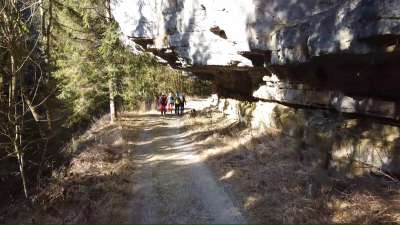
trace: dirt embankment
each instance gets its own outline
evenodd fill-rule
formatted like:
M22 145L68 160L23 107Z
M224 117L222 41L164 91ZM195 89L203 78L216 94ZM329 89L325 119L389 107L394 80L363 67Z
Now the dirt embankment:
M218 112L210 110L202 113L197 118L188 118L185 123L202 154L203 159L215 172L220 181L236 196L243 211L249 215L250 222L255 223L400 223L400 183L381 177L372 176L351 178L339 173L323 169L318 158L312 161L302 159L301 154L296 147L295 141L276 130L255 131L245 127L233 120L228 119Z

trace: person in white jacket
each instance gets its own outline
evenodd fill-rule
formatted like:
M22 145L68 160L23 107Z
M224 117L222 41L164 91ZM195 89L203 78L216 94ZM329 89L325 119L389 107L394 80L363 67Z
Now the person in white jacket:
M168 98L168 109L172 115L173 111L175 102L173 101L175 100L173 94L171 93L169 93Z

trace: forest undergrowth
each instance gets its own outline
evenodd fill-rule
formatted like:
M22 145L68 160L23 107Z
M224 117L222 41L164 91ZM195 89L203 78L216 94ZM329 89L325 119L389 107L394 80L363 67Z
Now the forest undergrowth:
M32 198L32 202L20 201L13 202L7 206L2 207L0 213L0 223L39 223L62 224L67 223L71 224L82 223L123 223L129 220L130 211L129 204L131 197L132 182L131 177L134 172L134 164L131 156L132 148L127 140L134 141L138 133L122 128L126 125L122 120L113 125L109 125L109 118L105 116L92 125L92 127L75 141L75 151L69 164L66 165L53 173L45 187Z

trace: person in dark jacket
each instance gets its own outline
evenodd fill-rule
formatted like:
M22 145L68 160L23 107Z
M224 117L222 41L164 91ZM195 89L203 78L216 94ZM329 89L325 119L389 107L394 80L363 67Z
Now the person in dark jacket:
M181 100L179 109L180 111L180 115L183 115L184 113L185 106L186 102L185 95L183 94L180 95L180 100Z
M166 115L167 109L167 104L168 100L166 95L164 94L162 94L159 101L160 105L161 116L162 115Z
M176 92L175 101L174 99L175 103L174 101L175 105L175 113L176 115L180 115L181 97L180 99L179 92Z

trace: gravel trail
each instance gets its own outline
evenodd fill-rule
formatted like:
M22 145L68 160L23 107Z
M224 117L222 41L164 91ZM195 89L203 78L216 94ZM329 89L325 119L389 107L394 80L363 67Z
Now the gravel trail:
M141 117L142 126L140 132L139 139L134 148L134 156L136 167L136 172L133 176L133 192L134 198L131 205L132 211L131 223L151 224L162 223L188 223L239 224L247 222L224 189L216 180L209 168L202 162L196 152L192 151L192 144L186 136L180 119L172 116L162 117L156 115L146 114Z

